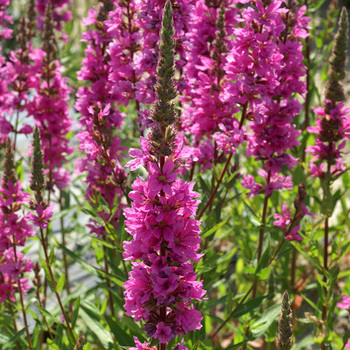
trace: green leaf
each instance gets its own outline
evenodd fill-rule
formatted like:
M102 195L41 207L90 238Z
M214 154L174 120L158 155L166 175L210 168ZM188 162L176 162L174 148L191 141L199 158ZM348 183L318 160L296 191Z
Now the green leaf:
M49 264L52 266L55 260L54 246L53 248L52 246L52 248L49 255Z
M63 332L64 326L63 328L62 324L59 324L56 334L55 338L53 339L55 339L55 343L58 345L59 349L62 349L63 337Z
M268 245L261 257L257 266L256 271L256 275L258 275L258 274L262 269L266 268L266 267L269 262L271 257L270 250L270 246Z
M99 243L107 247L112 249L116 249L116 247L112 244L103 240L103 239L89 235L89 237L90 239Z
M53 323L61 324L61 323L57 316L53 315L48 311L45 309L44 309L37 305L38 306L36 306L39 311L44 315L50 319Z
M243 202L247 216L250 222L256 227L260 227L261 225L260 219L259 218L255 213L251 207L244 201Z
M291 242L291 243L297 250L300 253L306 258L317 271L322 274L323 272L322 267L321 269L320 263L315 257L311 256L311 253L306 251L305 250L300 244L300 243L295 242Z
M59 244L60 249L61 249L68 255L82 266L85 270L91 274L98 276L99 275L95 268L84 260L79 256L61 244Z
M271 307L262 315L260 319L259 319L253 324L252 329L252 333L256 339L257 338L258 338L264 334L271 325L278 317L280 313L281 308L282 307L278 304Z
M103 327L101 323L101 318L98 309L94 306L90 304L85 303L81 305L80 311L80 315L87 328L93 332L96 336L105 350L109 348L109 344L113 344L113 340L110 333Z
M21 336L25 334L26 328L23 328L15 334L12 338L8 339L8 340L1 349L5 350L6 349L11 349L16 348L11 346L21 337Z
M78 316L79 312L80 304L80 296L79 296L76 301L74 307L72 322L72 328L74 329Z
M132 346L134 345L134 341L132 337L123 330L115 319L109 316L106 317L107 322L119 345L124 346Z
M261 281L262 281L266 280L269 276L272 268L270 267L266 267L268 268L263 268L261 271L256 274L257 278Z
M221 227L225 224L226 224L229 219L228 217L227 219L217 224L211 228L203 232L201 236L204 237L204 238L209 236L214 233Z
M114 200L114 201L111 213L110 214L110 218L109 216L108 222L110 222L114 216L117 211L119 207L119 200L118 195L115 195ZM119 220L123 217L123 215L120 215L120 216ZM120 220L118 223L118 227L120 223Z
M119 241L123 241L123 235L125 227L125 218L123 214L123 212L122 211L118 220L117 233L117 237L121 240Z
M64 287L65 283L65 274L63 273L60 277L57 283L56 288L56 292L59 292L57 293L61 292Z
M194 344L191 348L191 350L195 350L199 347L201 340L201 336Z
M241 305L233 316L236 318L238 318L248 313L256 308L261 304L263 300L267 298L267 296L259 296Z
M70 207L70 208L65 209L56 214L52 216L51 221L53 221L60 218L65 216L71 211L75 208L74 207Z

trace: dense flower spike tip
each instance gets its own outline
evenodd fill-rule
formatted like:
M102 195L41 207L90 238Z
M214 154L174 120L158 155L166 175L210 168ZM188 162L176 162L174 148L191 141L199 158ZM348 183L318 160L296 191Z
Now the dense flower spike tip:
M293 344L293 330L292 315L292 311L288 293L286 290L283 295L282 302L281 312L280 317L278 323L278 335L276 340L277 350L290 350Z
M200 247L199 227L200 223L194 219L199 201L194 199L199 196L193 189L193 185L177 178L179 165L183 157L188 157L188 152L184 151L182 142L177 136L173 125L176 121L173 99L177 96L172 79L174 75L174 50L171 3L168 1L165 7L161 33L160 57L157 70L158 78L156 89L158 100L152 110L152 119L154 124L148 137L140 140L142 151L131 150L130 155L137 159L128 163L133 170L142 165L149 171L147 180L137 177L128 196L132 199L131 208L125 209L124 214L126 218L126 230L132 237L131 241L125 241L123 257L127 261L142 260L133 263L128 281L124 283L126 315L134 317L135 321L145 320L145 329L148 337L158 338L160 349L165 349L167 342L176 336L201 328L202 315L193 307L192 300L201 300L205 292L202 287L202 282L196 281L196 275L190 260L199 262L201 255L197 253ZM138 349L149 349L149 343L142 344L135 340ZM182 342L174 349L186 349Z
M43 159L43 154L42 147L40 139L40 133L38 127L35 127L33 135L33 142L32 147L33 145L32 158L32 176L30 186L31 190L36 191L34 192L41 191L45 188L45 182L43 174L44 170Z
M150 138L152 142L150 144L150 152L155 155L162 156L169 156L173 152L176 133L172 126L176 121L176 117L175 106L173 101L177 95L177 92L173 82L173 78L175 73L174 60L175 48L175 44L173 39L174 33L171 2L167 1L164 9L161 33L160 56L157 69L157 79L156 92L157 100L151 113L151 117L156 126L152 128ZM165 128L167 128L167 132L165 134Z
M343 87L340 81L345 78L345 66L349 39L348 34L349 25L348 20L348 15L347 11L345 7L343 7L341 13L339 21L339 26L338 31L335 37L333 49L332 54L329 60L330 66L328 73L329 78L325 95L327 100L336 102L339 101L344 101L345 97ZM326 103L326 112L329 113L331 108L335 106L332 104Z
M4 157L4 161L3 165L4 169L3 178L2 177L3 186L9 182L15 183L16 179L16 170L13 151L12 150L12 144L10 139L7 139Z

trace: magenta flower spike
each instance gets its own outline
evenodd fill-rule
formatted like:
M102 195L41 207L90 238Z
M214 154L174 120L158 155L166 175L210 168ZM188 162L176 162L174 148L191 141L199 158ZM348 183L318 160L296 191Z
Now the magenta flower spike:
M16 301L15 294L19 292L24 293L30 289L29 280L22 274L32 271L33 265L32 261L24 256L17 248L25 245L27 238L34 236L35 231L29 223L30 220L29 215L25 215L24 212L20 213L21 208L23 203L29 203L29 194L22 192L21 181L17 180L12 145L9 139L6 144L4 166L4 172L0 187L0 284L0 304L8 300Z
M239 11L234 5L238 2L236 0L222 1L209 1L201 0L195 2L195 7L189 23L189 31L186 36L188 41L188 45L191 49L187 51L186 56L187 64L183 67L186 84L183 91L183 95L180 99L184 106L184 110L181 121L182 129L194 136L193 144L194 148L193 161L201 165L201 171L211 167L213 161L218 162L218 151L223 150L223 156L230 152L235 153L235 148L244 141L244 128L239 127L239 123L232 115L240 109L230 103L232 96L227 96L224 90L226 72L224 68L227 62L227 57L232 47L233 40L228 40L233 33L233 29L238 23L236 18Z
M56 57L57 48L54 33L51 4L50 1L47 6L46 11L43 33L43 43L40 50L38 50L32 56L34 63L33 71L36 73L37 79L35 86L36 93L33 99L27 103L28 116L34 116L35 124L39 127L44 155L44 164L47 169L48 186L51 188L55 185L60 190L66 188L70 181L70 174L63 166L67 161L67 156L73 152L73 148L69 146L69 141L66 137L70 130L73 122L69 115L68 101L71 90L67 85L67 78L64 78L61 73L62 67Z
M324 107L315 108L314 111L317 115L316 126L307 127L308 132L316 134L316 140L315 145L307 148L306 151L312 154L310 169L312 177L318 177L321 181L324 194L323 202L321 210L327 217L331 217L334 207L331 197L331 184L347 170L346 163L343 157L346 144L346 140L350 139L350 109L344 106L345 95L341 81L345 76L345 69L346 57L348 46L348 15L346 9L343 7L339 22L339 28L335 38L332 55L330 59L330 68L328 74L329 78L325 95L326 98Z
M127 178L120 162L120 155L124 148L120 144L120 139L112 132L121 128L125 115L119 111L115 105L114 100L119 103L122 99L120 93L114 89L109 77L111 69L111 59L109 46L115 33L108 29L112 26L110 18L114 12L109 12L113 9L112 2L107 1L89 10L88 17L83 19L83 24L94 27L83 33L83 41L88 43L81 69L78 73L79 80L88 82L88 86L80 87L77 93L77 100L75 107L81 114L80 122L81 128L77 135L80 144L78 149L84 152L83 157L77 163L78 173L87 171L86 182L88 186L85 196L94 207L100 195L111 209L115 203L115 198L118 198L118 208L111 222L116 228L123 204L119 202L123 195L121 186ZM107 234L105 228L95 220L91 219L88 225L90 232L99 236ZM110 216L109 212L102 209L98 214L103 220L108 220ZM120 8L118 4L115 11Z
M249 189L251 198L263 190L268 198L274 190L285 189L289 190L293 187L290 177L281 175L282 171L281 167L286 166L291 169L296 165L298 160L286 152L301 144L297 139L300 134L293 122L294 117L301 111L302 106L295 97L296 93L302 96L306 93L306 84L302 81L306 68L303 64L302 46L300 39L306 38L309 18L304 16L306 9L305 5L299 9L294 1L289 2L285 1L274 0L270 2L264 2L258 1L253 5L243 10L241 20L245 25L234 29L235 39L226 67L230 81L225 86L227 94L231 96L234 103L247 106L247 118L251 120L250 125L251 133L247 135L247 156L263 161L263 169L259 173L265 180L265 185L261 185L250 175L244 176L243 186Z
M152 110L152 118L153 126L146 138L141 138L142 151L131 150L130 155L136 158L128 163L133 170L143 165L149 174L146 180L139 176L134 182L129 196L132 201L131 208L125 209L124 214L126 218L126 230L132 237L131 241L124 241L124 259L133 263L128 281L124 283L126 315L131 316L137 321L144 320L147 337L153 337L159 341L161 349L165 349L167 342L176 336L201 328L202 314L193 307L193 300L201 300L205 293L201 282L196 281L196 275L190 260L198 262L202 255L197 253L200 247L199 222L194 219L199 201L194 199L200 195L193 191L193 185L178 178L178 171L183 156L187 153L180 150L174 126L177 118L173 101L177 93L172 80L174 73L174 42L172 38L174 34L171 3L167 1L164 11L161 34L160 57L157 70L158 82L156 86L157 101ZM140 343L136 341L137 349L154 349ZM175 349L187 349L181 342Z

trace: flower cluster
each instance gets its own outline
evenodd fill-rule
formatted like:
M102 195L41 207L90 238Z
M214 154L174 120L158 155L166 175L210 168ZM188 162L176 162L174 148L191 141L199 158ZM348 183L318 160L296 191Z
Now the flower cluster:
M227 55L231 49L233 41L228 39L232 36L233 28L237 23L236 17L239 10L235 6L236 0L218 2L201 0L197 2L189 24L188 45L191 49L186 52L187 64L183 67L186 83L181 100L184 105L184 112L182 116L182 128L194 135L194 144L195 150L193 160L202 164L202 170L211 166L212 161L218 161L218 150L223 150L225 154L229 152L235 152L235 147L244 141L244 135L235 118L232 119L233 112L237 112L240 108L232 108L224 94L225 74L225 67ZM216 146L212 143L213 133Z
M32 271L33 267L33 263L20 252L17 247L23 247L28 237L32 237L35 232L28 222L30 220L29 215L19 214L22 204L29 202L29 194L22 192L22 186L21 181L17 180L16 176L14 158L11 141L9 139L6 144L4 167L4 172L0 188L0 289L0 303L9 300L15 301L15 293L21 289L20 293L24 293L30 288L27 278L23 277L23 273Z
M332 202L329 197L331 183L343 173L346 169L346 164L342 157L344 148L346 144L346 139L350 139L350 109L344 107L345 95L340 81L345 78L345 67L348 38L348 17L346 9L343 8L339 22L339 28L336 36L332 54L330 61L330 69L328 73L329 79L327 86L325 105L313 110L319 117L316 121L316 126L306 128L308 131L316 134L316 144L306 149L306 151L311 153L313 157L311 161L310 169L312 176L320 178L324 192L324 198L322 212L328 216L332 215L333 209Z
M109 79L117 102L127 105L131 100L135 100L141 132L147 127L151 125L148 106L154 102L155 98L154 86L156 81L155 73L159 49L158 46L160 25L165 1L158 1L150 0L139 2L132 0L115 1L115 10L109 13L109 18L105 23L108 35L114 39L108 49L111 58ZM181 0L176 3L174 16L176 45L176 50L181 57L178 63L179 70L185 64L184 51L185 34L187 30L188 17L192 10L193 0Z
M315 146L308 147L307 151L313 155L312 163L309 167L313 177L317 177L324 178L329 170L332 177L339 175L345 170L345 162L342 158L343 150L346 144L346 139L350 139L350 108L344 108L344 102L340 102L326 114L324 107L315 108L314 111L319 117L316 121L316 126L307 128L308 132L317 134ZM326 166L328 163L330 166L328 171ZM330 102L328 99L326 103Z
M136 92L136 85L138 85L144 70L140 63L140 58L135 59L141 49L141 33L137 17L139 13L141 4L135 1L129 0L123 1L115 1L115 9L109 14L109 18L105 23L108 35L114 39L110 44L108 50L110 57L110 70L109 79L111 84L111 88L116 97L116 101L119 105L123 103L127 106L131 100L135 100L138 113L140 111L140 103L150 104L153 100L153 97L149 102L149 98L141 98Z
M73 148L68 145L69 141L66 136L70 130L73 121L68 116L69 114L68 101L71 90L67 85L67 78L62 77L62 67L57 59L55 58L57 49L53 30L51 9L50 2L47 6L43 34L43 41L42 48L38 50L33 58L34 64L33 70L36 74L38 78L34 87L36 92L34 97L27 105L28 115L34 117L35 123L40 129L43 151L44 149L44 163L48 173L48 180L47 184L51 189L55 184L58 189L63 189L70 183L70 175L63 165L67 160L66 156L73 152Z
M89 82L89 86L81 87L78 91L75 107L81 114L80 122L82 130L77 133L80 144L78 148L85 152L85 156L76 163L80 172L88 171L86 179L88 186L86 197L95 208L102 199L111 210L102 210L97 213L102 219L110 222L116 227L122 206L120 202L122 195L121 187L126 178L124 171L120 164L120 155L123 149L120 144L119 138L113 134L113 130L119 129L125 116L114 107L114 102L119 100L118 95L112 91L112 85L109 79L110 66L109 65L111 58L107 49L112 39L108 31L107 22L108 15L111 9L111 3L107 1L95 8L89 10L88 17L83 20L84 25L93 25L94 29L83 33L83 40L89 43L85 52L86 56L83 60L82 68L78 73L78 79ZM105 228L96 221L91 219L89 226L92 232L99 236L106 233ZM110 219L112 205L118 205L118 209Z
M0 0L0 40L6 39L10 39L12 36L12 29L11 29L7 27L8 25L13 23L13 17L7 14L7 9L10 4L10 0Z
M0 81L2 86L2 95L4 99L1 104L1 111L9 116L26 111L28 99L28 91L36 86L39 78L33 71L32 57L36 55L37 50L33 48L31 40L35 33L34 29L35 15L33 11L33 1L28 2L27 16L22 17L19 24L19 32L16 38L16 41L19 47L16 51L11 51L8 59L6 63L0 58L2 65L0 69ZM10 132L15 132L15 139L18 134L28 134L32 133L32 127L25 123L21 124L20 129L17 121L15 125L11 125L4 117L2 120L2 131L0 137L0 143L5 140Z
M302 45L298 40L307 37L308 22L309 18L304 16L306 9L305 5L299 9L294 2L274 0L270 3L258 1L254 5L243 10L241 15L245 25L234 29L235 39L226 67L229 79L233 81L227 84L226 92L231 98L232 102L239 104L246 108L246 118L251 119L250 126L252 132L248 135L247 146L247 155L263 162L266 182L265 186L258 184L248 175L242 185L255 191L250 195L257 195L259 189L265 190L266 197L271 195L271 182L274 188L290 188L290 179L280 175L282 166L286 166L291 169L297 164L297 160L286 152L299 144L297 137L300 133L293 123L293 119L300 111L302 106L294 96L297 93L302 96L306 93L305 84L301 79L305 74L303 63Z
M133 261L128 281L124 285L125 289L125 303L126 315L134 317L135 321L144 320L147 337L153 337L159 340L160 344L165 344L177 335L201 328L201 313L193 308L192 300L201 300L204 294L201 282L196 282L196 275L190 260L199 261L201 256L198 252L200 246L199 229L199 222L194 218L199 201L194 199L200 195L192 190L194 185L179 179L177 173L182 155L173 125L177 121L173 101L177 94L172 79L174 72L174 51L172 9L169 0L164 9L161 35L160 56L157 70L158 82L156 86L157 101L152 111L152 120L154 124L147 138L141 138L143 152L131 150L130 155L136 158L127 164L134 170L143 165L149 172L147 179L137 178L133 184L129 196L132 200L131 208L125 209L124 214L126 218L126 230L132 237L131 241L124 242L124 260ZM137 341L137 349L147 349L149 344L143 345ZM175 349L184 349L183 344L179 344Z
M345 66L348 38L348 21L346 9L343 7L339 22L339 29L335 38L335 42L332 55L330 61L329 80L327 85L325 107L314 108L314 112L320 117L316 121L316 126L307 128L310 133L316 133L316 145L309 147L306 151L310 152L313 156L312 162L310 169L313 177L325 178L327 173L333 178L338 176L345 171L345 163L342 157L342 151L346 144L346 139L350 139L350 109L344 107L345 95L340 81L345 78Z
M50 4L52 9L52 19L53 27L58 31L60 31L61 35L61 39L66 42L69 40L66 34L62 29L62 22L69 22L72 18L72 12L66 9L71 5L71 0L35 0L35 8L37 12L37 26L39 31L43 30L45 23L45 14L47 5Z

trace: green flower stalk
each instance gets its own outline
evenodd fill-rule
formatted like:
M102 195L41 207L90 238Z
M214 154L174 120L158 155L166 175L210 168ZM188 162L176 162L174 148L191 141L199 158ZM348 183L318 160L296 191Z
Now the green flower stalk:
M17 181L16 168L14 159L14 155L11 142L9 138L6 143L4 155L4 164L3 162L4 171L2 179L3 184L1 185L4 186L7 190L8 188L8 182L11 181L14 185Z
M33 139L32 162L32 176L30 184L30 189L35 192L35 202L31 206L33 210L40 203L45 209L47 205L44 200L42 194L43 189L44 190L45 186L45 182L43 173L44 169L43 160L43 152L41 143L39 130L38 127L35 127L33 135Z
M347 53L349 37L348 36L348 15L345 7L343 7L341 13L339 21L339 27L335 39L332 54L329 60L330 66L328 73L329 78L325 95L327 100L331 101L326 104L326 113L329 113L330 110L335 107L336 102L343 101L345 100L345 96L343 86L340 81L345 78L345 68Z
M177 114L175 111L175 105L173 100L177 97L177 91L173 79L175 72L174 62L175 48L175 43L173 39L174 34L174 30L172 14L172 7L170 1L165 4L161 33L160 56L157 69L157 83L155 88L156 92L157 100L151 113L153 122L157 124L152 130L150 134L150 153L154 155L159 155L160 159L173 153L176 132L174 125L177 120Z
M291 304L289 298L288 292L286 290L283 295L282 301L282 305L280 317L278 323L278 336L276 340L276 345L278 350L288 350L292 348L293 342L293 338L292 340L293 335L292 314Z

